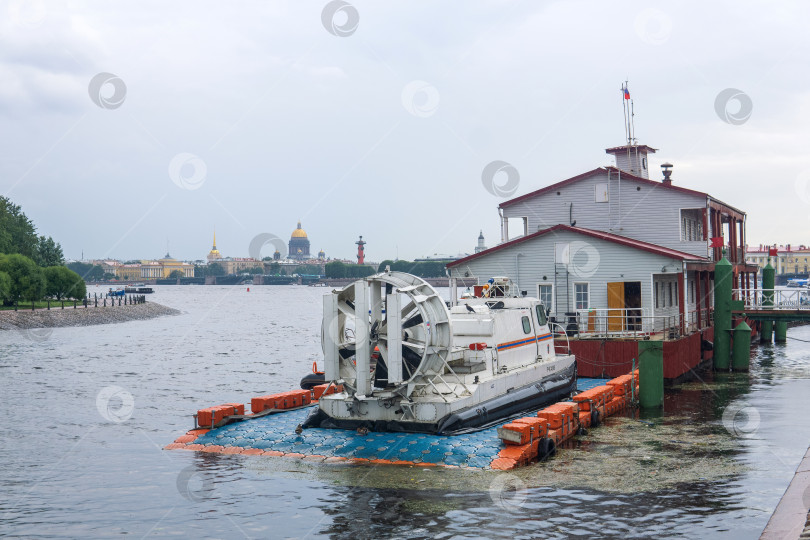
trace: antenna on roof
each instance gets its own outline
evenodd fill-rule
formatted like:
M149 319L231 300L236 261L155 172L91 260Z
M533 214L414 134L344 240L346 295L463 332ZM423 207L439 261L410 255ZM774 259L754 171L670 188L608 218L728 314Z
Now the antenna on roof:
M636 145L635 131L634 122L634 102L631 98L630 103L630 107L631 111L630 115L631 125L631 145Z
M625 136L629 146L631 138L630 129L630 125L628 117L628 111L627 100L629 100L629 91L627 88L627 80L621 85L621 96L623 108L624 118L624 122Z

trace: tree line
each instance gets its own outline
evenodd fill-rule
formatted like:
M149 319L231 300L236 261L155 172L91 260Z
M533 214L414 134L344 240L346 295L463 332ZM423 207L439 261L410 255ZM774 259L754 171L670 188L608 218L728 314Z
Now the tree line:
M423 278L446 277L445 268L447 261L420 261L416 262L401 260L385 260L378 266L378 272L383 272L388 265L392 271L406 272Z
M64 258L61 246L50 237L39 236L33 223L22 211L20 207L12 203L8 198L0 196L0 300L5 305L11 305L22 300L27 301L38 301L47 297L59 300L69 298L83 299L86 294L86 286L84 280L75 272L64 266Z
M373 267L364 265L352 264L347 264L340 261L333 261L325 264L325 274L326 278L360 278L372 275L376 272Z

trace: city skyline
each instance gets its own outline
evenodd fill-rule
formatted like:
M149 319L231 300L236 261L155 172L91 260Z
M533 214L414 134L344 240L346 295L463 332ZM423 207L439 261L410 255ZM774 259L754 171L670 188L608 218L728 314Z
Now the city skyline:
M370 259L414 259L430 253L472 252L479 229L492 247L499 241L498 203L612 162L603 149L625 142L620 87L626 79L634 104L637 141L660 150L649 160L653 178L660 179L660 164L672 162L675 185L708 191L746 213L749 244L780 242L786 229L797 239L810 236L810 163L803 144L810 134L810 80L801 62L806 41L801 23L810 7L797 1L776 7L753 4L733 13L721 5L686 4L653 8L639 1L620 10L596 1L537 5L481 3L465 7L463 18L450 6L397 3L355 6L361 22L350 32L340 33L322 22L323 5L290 3L257 4L248 10L221 4L55 5L15 2L0 24L0 72L7 83L0 90L0 114L4 119L0 191L25 209L43 234L59 241L69 259L87 255L124 259L134 254L161 253L168 236L176 258L193 259L211 247L200 231L214 228L240 253L246 253L252 239L263 233L285 238L298 218L314 233L314 246L338 258L354 258L353 238L364 235ZM591 47L598 41L614 52L606 58ZM193 20L165 33L165 23ZM200 40L199 35L218 35L218 40Z

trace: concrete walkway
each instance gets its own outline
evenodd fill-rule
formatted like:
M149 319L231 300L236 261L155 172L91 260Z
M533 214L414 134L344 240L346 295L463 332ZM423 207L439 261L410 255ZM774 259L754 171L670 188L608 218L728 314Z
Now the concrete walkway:
M760 538L770 540L776 540L806 538L810 538L810 529L808 512L810 508L810 449L808 449L785 493L776 508Z

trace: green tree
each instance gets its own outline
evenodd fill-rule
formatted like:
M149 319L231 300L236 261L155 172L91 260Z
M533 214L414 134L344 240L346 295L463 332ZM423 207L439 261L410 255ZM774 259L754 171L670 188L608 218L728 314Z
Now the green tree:
M36 255L35 260L39 266L43 267L60 266L64 263L64 258L61 246L50 237L40 236L36 245Z
M321 267L318 265L302 265L298 267L296 272L300 275L322 275Z
M10 276L6 272L0 271L0 302L6 303L11 300L11 290L12 284Z
M225 276L225 269L218 263L210 263L207 267L206 274L212 276Z
M360 278L364 277L369 276L375 273L375 268L365 265L350 264L346 266L346 277L353 278Z
M80 300L84 299L87 295L86 284L84 280L80 276L74 272L70 271L73 277L74 282L72 286L67 290L66 295L69 298Z
M326 264L325 267L325 274L327 278L343 278L347 277L346 270L346 264L340 261L333 261Z
M280 271L280 264L277 262L273 262L267 267L267 271L268 275L279 275Z
M35 259L38 239L34 225L22 211L20 207L14 204L7 198L0 196L0 253L12 254L17 253Z
M184 275L182 271L178 270L174 270L169 274L168 278L172 279L176 279L184 277Z
M65 266L87 281L99 281L103 279L104 273L102 267L99 265L92 265L87 263L77 262L71 262Z
M380 272L384 271L386 266L389 266L392 271L406 272L421 277L446 277L445 266L447 262L443 260L427 261L421 261L417 262L401 260L394 261L390 260L385 260L379 265L378 270Z
M45 290L45 278L42 269L38 267L34 261L29 258L19 254L0 255L0 272L4 272L8 274L11 282L10 293L8 301L12 302L22 300L35 301L42 298Z
M58 300L66 298L71 298L82 299L86 294L86 286L83 279L76 273L64 266L53 266L43 269L46 280L45 294L50 297L54 297Z

